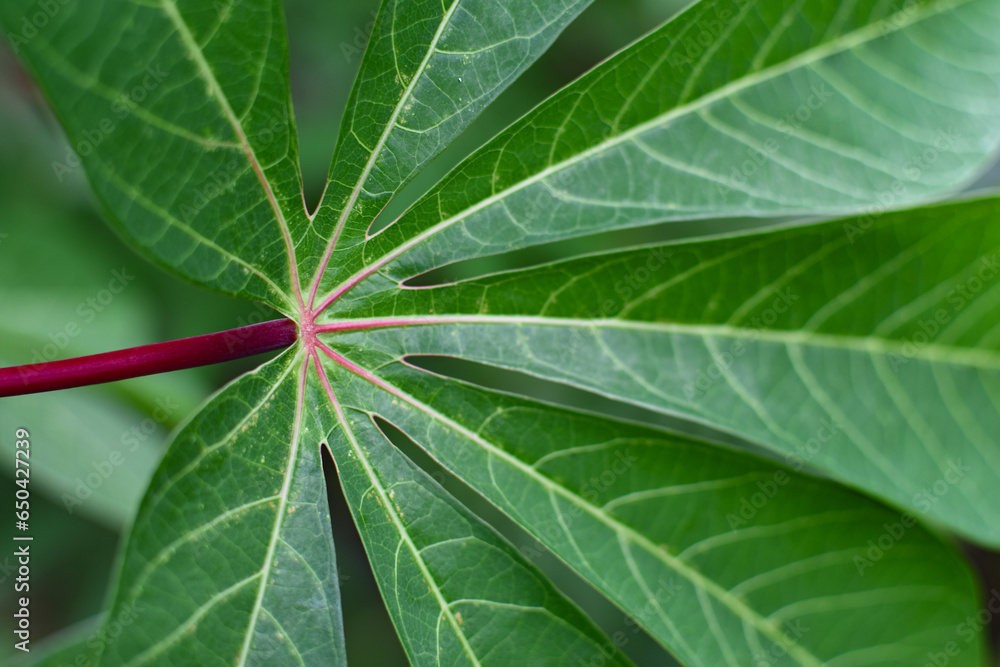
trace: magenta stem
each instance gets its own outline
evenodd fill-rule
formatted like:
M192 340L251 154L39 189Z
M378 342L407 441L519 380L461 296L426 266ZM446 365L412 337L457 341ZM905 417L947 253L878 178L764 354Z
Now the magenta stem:
M288 319L280 319L210 334L77 358L0 369L0 397L28 394L91 385L230 361L289 347L297 340L296 323Z

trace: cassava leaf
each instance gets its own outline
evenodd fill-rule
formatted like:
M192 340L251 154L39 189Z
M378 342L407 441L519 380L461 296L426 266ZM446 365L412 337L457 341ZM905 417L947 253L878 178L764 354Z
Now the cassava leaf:
M241 664L345 664L338 582L316 424L304 408L304 383L299 377L300 355L290 352L218 393L179 433L157 471L140 508L126 548L110 618L127 608L135 610L134 630L102 646L101 664Z
M317 251L329 251L364 241L370 224L385 205L422 167L439 154L494 99L542 53L567 24L593 0L564 0L557 2L533 0L452 0L448 2L416 2L393 0L382 3L342 126L340 142L332 164L329 181L310 239ZM302 256L303 265L315 269L321 254L314 252L313 262Z
M306 221L287 74L287 47L280 4L271 0L222 0L213 3L168 0L146 3L105 0L92 3L62 3L30 39L12 42L42 85L63 123L74 151L52 165L58 178L83 163L94 189L121 232L152 259L189 279L221 291L261 300L284 312L293 314L296 264L288 228L294 218ZM13 36L38 8L32 0L14 0L0 8L0 18Z
M379 430L379 419L398 426L438 461L526 529L690 666L914 664L950 641L977 604L972 576L953 548L900 510L987 544L1000 544L1000 524L994 512L1000 480L997 285L988 281L1000 240L993 199L882 215L886 208L952 193L980 171L1000 143L1000 10L992 0L923 0L894 5L766 0L704 0L564 89L482 148L383 232L370 236L371 223L393 197L546 49L587 0L383 0L347 111L323 200L314 215L305 209L288 88L287 46L280 4L264 0L100 2L62 6L31 39L11 39L48 94L114 223L146 255L201 285L270 304L299 322L300 344L221 391L178 433L148 488L125 549L108 619L138 609L134 624L93 656L103 664L344 664L346 655L321 456L327 445L402 643L415 664L514 664L600 660L608 639L521 555L394 447ZM616 229L704 217L798 215L791 229L584 256L431 288L408 288L403 281L450 263ZM549 380L737 435L802 473L756 456L435 376L407 364L412 355L452 356ZM0 6L8 33L34 10L28 0ZM976 633L953 664L977 665L981 651ZM816 224L814 218L859 212L868 216Z

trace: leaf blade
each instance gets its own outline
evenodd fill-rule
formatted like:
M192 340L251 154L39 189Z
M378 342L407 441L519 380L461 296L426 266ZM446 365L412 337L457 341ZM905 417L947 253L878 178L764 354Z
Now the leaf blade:
M547 49L564 27L593 1L553 2L549 0L520 0L503 3L492 0L454 0L448 3L385 1L381 6L348 107L324 197L317 214L315 233L324 258L318 261L316 282L327 272L339 274L338 244L347 248L365 240L370 224L389 200L425 166L445 149L489 104ZM307 260L307 267L315 267L317 262Z
M288 229L294 218L305 218L288 89L287 54L280 3L263 0L241 0L240 12L224 11L203 4L166 0L152 5L106 0L82 13L80 8L63 5L27 44L21 54L53 104L77 154L53 165L59 180L82 163L98 195L119 231L151 259L190 280L230 294L258 299L290 315L296 307L297 269ZM32 10L32 2L6 4L0 15L4 25L15 25ZM117 34L131 57L107 59L107 33ZM238 61L250 56L249 66Z

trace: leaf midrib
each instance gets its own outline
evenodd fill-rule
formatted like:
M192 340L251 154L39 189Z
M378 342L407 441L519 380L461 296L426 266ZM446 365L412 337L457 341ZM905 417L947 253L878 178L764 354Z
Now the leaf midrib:
M728 325L703 325L611 319L562 318L534 316L508 316L460 315L456 316L408 316L385 318L360 318L340 321L318 327L319 334L345 334L368 330L424 326L476 325L564 327L586 329L595 332L616 329L707 338L750 339L791 347L815 347L842 351L884 355L895 355L907 360L946 363L985 370L1000 370L1000 351L929 343L917 349L915 354L905 349L907 342L878 336L853 336L846 334L831 334L799 329L795 330L761 329Z
M396 127L396 123L433 57L437 52L437 47L461 0L454 0L451 6L444 14L436 32L427 48L427 53L404 90L387 123L386 127L372 151L342 211L313 281L313 285L310 291L310 308L312 308L314 298L341 234L382 151ZM393 52L395 57L395 41L393 41ZM323 205L322 200L317 210L321 209ZM396 18L394 12L393 22L395 25ZM401 74L397 65L396 71ZM395 12L396 5L392 5Z
M294 417L289 454L287 460L287 468L279 495L273 528L264 564L260 571L263 576L241 651L238 667L242 667L246 665L259 616L263 606L263 600L268 588L268 584L272 569L277 545L281 540L280 533L287 515L288 500L298 463L297 459L302 437L302 425L304 414L307 362L302 360L304 355L300 352L289 363L290 370L301 363L302 369L297 390Z

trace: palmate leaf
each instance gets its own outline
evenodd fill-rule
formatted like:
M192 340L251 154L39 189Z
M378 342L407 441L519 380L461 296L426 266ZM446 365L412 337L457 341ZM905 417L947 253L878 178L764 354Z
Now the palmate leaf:
M86 655L99 664L343 664L346 653L320 450L328 447L394 622L413 664L507 664L601 660L613 644L521 555L389 443L378 420L398 426L438 461L519 523L687 664L914 664L952 640L977 603L972 578L952 547L896 510L842 487L846 484L985 544L1000 543L997 519L988 510L998 488L996 287L985 275L959 306L950 299L990 265L1000 240L989 200L880 216L881 209L946 193L973 177L998 145L1000 13L988 0L927 0L896 7L824 2L704 1L603 64L501 134L379 235L368 231L385 204L553 41L587 1L383 1L344 122L325 195L314 215L305 209L290 104L281 6L269 1L62 4L30 39L16 32L35 8L26 0L0 7L0 21L54 104L102 202L126 237L158 262L207 287L267 302L300 322L301 344L218 393L178 434L149 487L124 552L108 620ZM869 210L876 215L767 233L585 257L427 289L405 288L402 281L449 263L613 229L726 215L826 215ZM743 453L434 376L407 363L407 356L449 355L542 377L735 434L793 467L828 475L826 482ZM975 634L952 664L980 663ZM125 634L111 636L112 619L126 611L137 616Z

